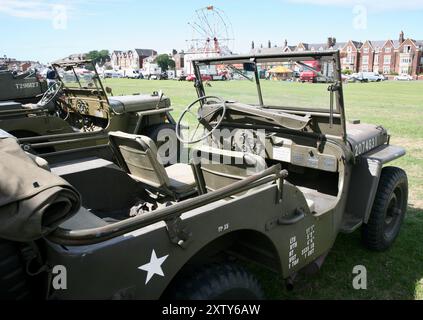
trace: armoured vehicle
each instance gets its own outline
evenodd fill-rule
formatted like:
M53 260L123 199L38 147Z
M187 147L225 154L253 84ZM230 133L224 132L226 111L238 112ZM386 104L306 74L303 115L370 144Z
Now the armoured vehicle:
M0 70L0 102L7 101L14 101L20 103L34 103L38 101L47 89L47 85L46 81L40 79L36 73L36 72L30 70L26 72L19 74L13 72L9 70Z
M0 113L0 128L19 138L28 138L24 142L28 150L35 149L39 153L47 153L57 151L63 151L77 147L96 147L107 142L107 131L119 130L121 131L141 134L157 132L158 127L175 128L175 122L170 113L170 99L158 92L151 94L136 94L128 96L108 96L106 89L112 94L111 89L104 87L92 61L88 60L71 61L67 60L53 63L52 65L58 75L58 82L50 86L39 101L34 104L25 104L9 101L1 104ZM72 137L67 143L50 143L59 140L68 135Z
M176 134L180 142L191 144L189 161L167 164L160 159L166 156L147 135L109 132L109 145L88 154L84 150L74 149L65 155L59 152L43 155L44 160L34 155L25 154L14 137L3 137L0 141L1 171L6 173L0 182L3 192L0 199L1 292L3 297L18 298L32 295L49 299L230 299L263 298L263 292L255 276L245 266L244 261L254 262L282 276L289 284L298 272L314 270L322 264L340 232L348 233L361 228L363 242L369 249L381 251L390 248L398 234L407 208L408 183L405 171L386 164L406 154L403 148L391 145L388 131L381 126L347 121L345 115L339 51L321 51L282 54L220 57L193 61L198 99L188 106L177 121ZM331 84L308 84L260 80L257 70L281 64L293 64L316 60L333 73ZM245 79L231 81L205 88L199 71L212 64L225 67ZM305 96L286 98L289 92Z

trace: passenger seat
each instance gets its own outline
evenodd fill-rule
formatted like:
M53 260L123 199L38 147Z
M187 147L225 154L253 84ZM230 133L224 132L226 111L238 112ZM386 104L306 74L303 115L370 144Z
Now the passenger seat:
M191 168L188 164L177 163L165 168L161 162L159 157L157 148L153 140L146 136L130 134L118 131L109 133L109 140L113 151L122 169L126 171L132 178L147 185L163 194L169 195L176 199L182 198L197 192L195 179Z

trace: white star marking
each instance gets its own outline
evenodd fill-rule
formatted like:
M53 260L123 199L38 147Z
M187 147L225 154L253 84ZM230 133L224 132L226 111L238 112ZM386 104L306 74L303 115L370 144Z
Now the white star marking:
M148 272L147 273L145 284L147 284L153 276L153 275L158 274L156 275L164 276L163 270L162 270L161 266L165 260L166 260L169 255L164 256L160 258L157 258L157 256L154 249L153 248L150 260L150 262L139 267L137 268Z

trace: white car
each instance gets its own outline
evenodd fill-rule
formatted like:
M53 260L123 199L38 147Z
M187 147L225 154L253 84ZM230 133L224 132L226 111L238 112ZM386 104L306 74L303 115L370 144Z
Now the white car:
M126 78L134 79L138 79L140 78L140 74L138 70L128 69L129 70L125 70L124 74Z
M384 81L385 79L385 77L377 72L361 72L359 73L355 73L351 75L350 80L353 82L358 82L356 81L363 82L377 82Z
M103 78L122 78L122 74L118 73L120 72L111 71L113 70L108 70L103 73Z
M402 75L395 76L394 80L399 81L409 81L413 80L413 77L407 74L400 74Z

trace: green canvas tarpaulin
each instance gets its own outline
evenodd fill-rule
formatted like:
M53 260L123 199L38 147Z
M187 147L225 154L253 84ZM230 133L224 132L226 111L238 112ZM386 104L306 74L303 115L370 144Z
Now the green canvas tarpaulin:
M46 235L52 231L60 224L75 214L80 209L80 195L68 182L39 166L39 161L34 157L27 154L23 151L15 138L0 130L0 238L22 242L36 240Z

